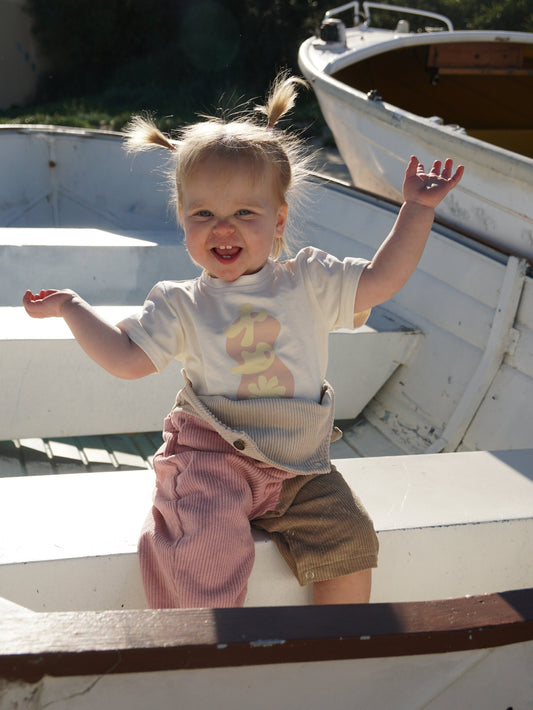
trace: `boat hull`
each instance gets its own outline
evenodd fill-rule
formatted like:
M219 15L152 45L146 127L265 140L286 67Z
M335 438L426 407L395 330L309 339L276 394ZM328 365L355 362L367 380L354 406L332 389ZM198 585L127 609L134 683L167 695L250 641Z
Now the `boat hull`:
M156 153L127 156L121 134L21 126L0 129L0 151L7 190L0 203L0 250L5 286L0 297L0 321L3 327L0 360L8 364L0 388L5 399L0 421L0 440L40 436L65 437L83 434L116 434L120 432L156 431L172 403L180 373L157 375L161 407L150 394L149 377L134 384L113 379L76 352L70 333L27 317L20 302L24 289L67 284L99 309L118 306L132 313L140 307L150 287L159 279L190 279L198 273L186 253L168 209L167 158ZM420 264L407 285L383 308L376 308L367 325L357 331L332 334L328 375L336 391L337 419L352 420L360 414L356 426L344 427L344 442L361 456L462 450L517 449L531 446L530 412L533 393L533 285L525 260L499 253L435 222ZM397 206L377 196L321 179L308 180L303 209L291 227L298 244L302 239L337 256L372 257L397 218ZM123 403L136 400L135 388L146 388L147 411ZM63 411L62 419L47 412L52 406ZM47 358L46 362L33 357L36 346ZM42 367L58 377L41 378ZM82 392L79 374L86 371ZM86 410L93 412L91 428Z
M402 184L406 163L410 155L416 155L428 168L434 159L451 157L456 164L465 164L466 172L458 188L437 208L437 215L448 224L508 252L533 259L533 159L471 136L459 126L442 124L436 116L420 116L381 100L372 100L366 93L348 85L334 75L350 65L368 59L368 53L348 49L328 54L310 38L300 48L299 59L301 70L312 85L324 116L356 186L398 201L402 199ZM432 35L397 37L384 43L384 51L388 52L409 46L425 47L432 43L439 46L474 40L485 43L503 41L502 33L443 32ZM533 35L516 33L522 41L533 43ZM390 69L394 73L393 62Z
M377 338L395 366L369 416L376 426L357 425L348 438L351 454L339 464L348 480L352 467L356 488L375 521L382 549L373 592L378 601L368 606L311 607L298 586L270 542L258 540L247 608L227 610L146 610L145 605L135 551L138 532L150 503L153 475L149 470L55 476L4 481L0 583L0 706L66 710L165 707L196 708L288 708L447 709L451 707L518 708L532 705L533 619L532 590L502 591L532 585L526 550L531 549L531 451L494 454L474 452L405 457L395 454L420 451L451 436L449 447L485 448L501 441L506 449L529 446L532 381L533 284L516 258L505 259L435 225L423 263L402 295L390 305L401 328L380 326L375 332L338 334L345 339ZM148 271L156 265L167 278L185 278L190 267L181 246L170 247L168 214L156 157L126 161L120 137L70 131L10 129L0 133L17 141L3 140L4 167L26 165L9 184L3 207L2 253L14 300L2 303L3 347L20 349L6 375L15 379L9 413L21 411L11 435L28 436L26 412L38 408L42 436L53 398L29 387L27 406L22 398L36 352L36 323L22 312L18 286L32 269L53 286L68 275L90 301L130 307L142 303ZM375 197L319 181L302 227L308 239L340 256L371 256L395 220L396 208ZM355 352L336 366L347 398L368 379L365 363L375 369L372 356ZM125 402L110 397L111 387L93 388L100 432L104 426L101 412L115 406L117 420ZM401 366L388 341L401 338L415 342ZM123 274L126 297L118 302L107 282ZM70 410L70 446L88 455L74 436L79 421ZM61 340L49 332L39 345L64 353ZM80 421L87 431L87 406L79 408ZM78 378L91 379L88 359ZM489 470L498 470L489 494ZM389 428L398 442L390 453ZM83 501L83 506L65 505L65 501ZM122 495L128 505L113 506ZM356 448L369 458L355 459ZM26 363L15 376L15 364ZM444 482L449 492L445 510Z

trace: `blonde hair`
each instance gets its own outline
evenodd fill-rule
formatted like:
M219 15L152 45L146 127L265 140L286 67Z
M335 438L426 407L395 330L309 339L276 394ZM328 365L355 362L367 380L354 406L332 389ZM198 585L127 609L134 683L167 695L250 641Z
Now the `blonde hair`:
M279 120L293 108L297 94L297 85L307 85L302 79L283 72L277 76L270 89L265 104L229 120L216 117L204 117L203 121L189 125L182 130L176 142L158 129L151 118L134 116L126 129L126 148L130 151L140 151L160 146L172 152L176 159L173 177L178 215L182 207L183 192L187 179L204 159L213 157L226 161L246 161L251 168L260 172L268 167L272 169L275 195L280 204L287 203L294 205L300 193L312 156L303 149L303 142L295 135L275 127ZM277 259L288 248L285 239L274 239L272 258ZM267 118L260 122L257 114L264 114Z

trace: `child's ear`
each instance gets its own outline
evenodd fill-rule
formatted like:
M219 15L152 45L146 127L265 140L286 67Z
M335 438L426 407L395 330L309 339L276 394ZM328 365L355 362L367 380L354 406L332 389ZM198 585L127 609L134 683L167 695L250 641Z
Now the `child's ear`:
M276 237L282 237L284 232L287 220L288 211L288 207L287 203L283 203L279 208L277 213L276 230Z

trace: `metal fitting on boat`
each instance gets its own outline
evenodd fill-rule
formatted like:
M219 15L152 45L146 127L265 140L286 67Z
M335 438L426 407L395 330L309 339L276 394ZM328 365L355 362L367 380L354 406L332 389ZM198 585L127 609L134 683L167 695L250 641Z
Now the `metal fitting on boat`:
M319 36L322 41L329 44L339 44L345 46L346 44L346 28L343 22L336 18L326 18L321 23L319 31Z
M366 96L369 101L377 102L382 101L382 98L379 91L376 89L374 89L367 92Z
M408 21L404 19L400 19L397 24L395 32L398 34L408 34L410 31L410 25Z

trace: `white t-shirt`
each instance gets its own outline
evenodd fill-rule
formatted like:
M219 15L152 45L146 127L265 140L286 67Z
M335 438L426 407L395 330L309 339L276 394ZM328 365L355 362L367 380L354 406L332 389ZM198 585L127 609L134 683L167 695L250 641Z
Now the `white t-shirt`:
M257 397L293 397L316 401L320 400L327 364L328 333L339 328L353 328L354 301L360 276L367 263L364 259L346 258L342 261L315 248L307 247L299 252L294 259L282 262L270 261L258 272L229 283L209 276L206 272L191 281L161 281L151 290L140 314L126 319L121 324L131 339L141 347L160 372L174 357L182 361L187 376L198 395L222 395L230 399L243 399Z

